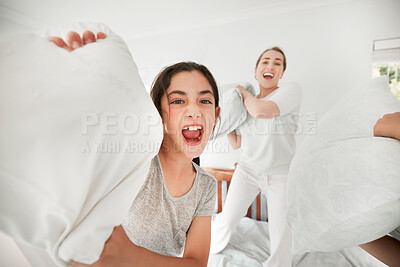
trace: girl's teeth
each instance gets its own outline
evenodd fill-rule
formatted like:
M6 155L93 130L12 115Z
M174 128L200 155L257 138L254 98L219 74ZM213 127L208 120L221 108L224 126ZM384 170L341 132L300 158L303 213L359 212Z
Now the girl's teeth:
M182 128L185 130L190 129L188 130L193 131L198 130L203 128L200 126L188 126L190 127L186 127Z

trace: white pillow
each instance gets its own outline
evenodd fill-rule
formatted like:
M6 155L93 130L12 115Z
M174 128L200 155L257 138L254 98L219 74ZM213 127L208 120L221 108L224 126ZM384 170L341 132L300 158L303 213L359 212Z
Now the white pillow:
M242 96L240 92L236 87L238 85L242 85L248 91L253 95L256 95L253 86L249 83L241 83L233 83L219 86L220 101L221 112L215 128L214 134L212 135L212 139L220 137L225 136L231 132L236 129L246 120L247 114L247 110L244 105Z
M333 251L365 243L376 239L388 233L400 225L400 142L394 139L373 137L373 128L377 120L385 114L400 111L400 103L389 90L387 77L381 77L372 80L346 94L319 122L317 135L306 138L293 159L288 178L288 222L292 229L293 237L293 253L301 253L312 251Z
M0 229L15 239L34 266L63 265L73 260L90 264L97 260L114 226L120 224L146 177L151 159L157 154L162 138L162 129L160 117L143 85L134 62L123 40L104 25L87 23L66 26L45 31L40 36L36 34L22 34L3 39L0 43L0 148ZM71 52L57 47L41 36L54 34L63 38L70 29L82 34L85 29L105 32L109 37Z

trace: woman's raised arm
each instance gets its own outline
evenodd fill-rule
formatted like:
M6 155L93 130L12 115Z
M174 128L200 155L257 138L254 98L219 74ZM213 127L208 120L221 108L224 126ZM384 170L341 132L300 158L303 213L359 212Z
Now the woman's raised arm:
M255 97L243 87L239 85L237 87L240 91L243 97L244 104L250 115L254 117L254 118L269 119L276 117L280 115L280 111L278 106L275 102L271 101L265 101L258 99Z

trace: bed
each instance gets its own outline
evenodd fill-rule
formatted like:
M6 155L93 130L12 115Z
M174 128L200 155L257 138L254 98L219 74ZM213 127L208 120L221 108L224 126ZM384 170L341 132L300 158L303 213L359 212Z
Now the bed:
M254 267L262 266L262 262L266 260L270 254L269 245L269 238L268 223L266 205L266 199L264 195L259 194L249 209L246 216L241 220L230 241L226 248L218 254L210 254L208 264L209 267L231 267L235 266ZM304 267L316 266L321 267L336 266L345 267L347 266L378 267L386 266L358 247L354 247L333 252L315 252L295 255L293 259L293 266ZM229 169L207 168L202 168L216 178L218 182L216 213L221 212L234 170Z

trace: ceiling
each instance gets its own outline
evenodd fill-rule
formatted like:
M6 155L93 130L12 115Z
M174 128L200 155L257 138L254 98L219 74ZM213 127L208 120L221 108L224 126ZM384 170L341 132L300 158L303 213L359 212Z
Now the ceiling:
M136 38L168 33L192 28L210 26L259 17L340 3L352 0L229 0L202 0L198 1L188 0L150 0L146 1L130 0L36 0L0 0L0 18L4 20L24 26L34 30L38 30L48 26L65 24L76 21L84 21L103 22L108 25L122 36L126 38Z

